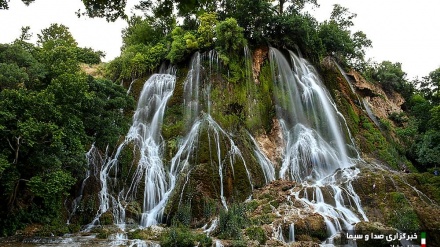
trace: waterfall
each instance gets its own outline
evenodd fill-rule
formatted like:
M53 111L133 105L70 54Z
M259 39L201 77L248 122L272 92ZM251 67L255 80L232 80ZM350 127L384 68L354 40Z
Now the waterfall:
M274 234L276 239L282 242L285 242L283 235L283 231L282 226L280 223L275 231L274 229Z
M264 174L266 184L274 180L276 176L274 167L270 160L269 159L260 149L254 137L249 133L248 132L249 137L251 140L254 147L254 154L257 159L260 166Z
M295 242L295 236L294 227L294 223L291 223L289 226L289 243L294 242Z
M99 195L100 206L94 221L90 224L90 228L98 222L101 215L111 209L114 219L114 223L123 228L125 223L125 207L127 203L136 199L139 191L139 186L143 186L142 190L143 194L142 217L141 226L148 226L156 223L161 220L167 191L169 190L170 182L162 161L163 145L163 141L160 133L166 104L173 92L176 79L174 73L169 71L168 73L157 74L153 74L145 83L138 102L137 108L133 117L133 122L124 140L119 146L114 157L106 162L102 167L99 173L101 188ZM121 167L119 163L123 152L130 152L134 156L130 167L135 171L121 171ZM121 177L122 173L132 175L128 178ZM128 181L125 187L124 180Z
M130 129L112 157L101 158L101 168L97 174L101 184L99 195L100 206L95 218L90 227L98 223L104 213L109 212L113 215L114 223L124 229L127 204L136 201L142 201L140 227L146 227L160 223L163 217L164 209L173 194L180 198L175 202L182 203L186 188L191 187L191 177L198 168L208 168L214 170L212 185L216 196L224 208L228 209L228 202L235 187L236 171L240 168L241 189L252 191L254 187L252 174L258 174L261 178L262 183L269 183L277 178L292 180L302 185L302 189L291 192L290 196L302 201L324 218L328 232L331 237L344 230L352 229L354 224L362 219L367 220L359 198L350 184L360 171L354 167L354 159L349 157L348 146L345 136L351 139L345 120L312 66L305 60L290 52L284 54L274 48L270 48L269 55L273 78L273 88L277 117L283 134L284 152L279 170L272 163L260 148L254 137L248 132L243 131L245 138L238 139L235 133L221 126L215 117L218 112L214 112L222 102L211 102L212 87L216 90L229 90L221 76L221 67L217 53L212 51L203 54L196 52L193 56L186 76L183 82L184 100L184 114L183 119L185 127L170 160L166 161L163 156L165 143L161 135L162 123L167 103L174 91L176 80L175 72L170 71L153 75L146 81L140 96ZM255 99L252 92L258 90L252 79L251 57L249 50L245 48L246 74L249 79L246 84L246 115L255 117ZM283 229L281 224L274 229L275 237L284 242ZM289 227L289 242L295 241L294 221ZM253 173L248 167L253 161L261 173ZM208 235L218 223L215 219L207 231ZM201 150L205 150L203 162L201 160ZM251 162L244 157L254 157ZM238 191L242 196L246 191ZM242 150L245 146L250 150Z
M280 178L288 178L300 182L310 179L319 180L325 178L340 168L345 168L351 166L348 160L342 125L338 120L338 115L335 109L335 105L318 76L314 68L305 60L289 51L290 63L280 51L270 48L270 54L274 85L274 92L277 105L277 115L283 128L284 136L287 141L285 155L280 173Z
M297 199L304 202L310 206L323 217L330 237L328 241L331 245L334 236L341 231L353 229L355 223L360 222L360 217L368 220L360 204L360 199L350 184L360 171L354 167L354 161L348 156L347 145L344 136L351 137L342 115L337 110L336 106L319 77L313 66L304 59L297 56L291 51L285 54L274 48L270 48L270 59L274 85L274 94L276 101L277 116L281 124L284 137L286 142L282 164L279 174L280 178L295 180L303 185L302 189L291 194ZM323 194L323 189L332 198L328 200Z
M85 177L82 182L79 194L72 202L71 209L71 211L69 211L69 216L67 220L67 224L70 224L70 221L75 214L77 210L80 205L80 203L83 198L83 193L87 182L91 176L95 176L96 177L99 171L98 172L98 167L100 167L103 163L105 159L100 153L98 149L93 143L89 151L85 154L88 166L86 172Z
M231 170L234 175L234 165L239 161L242 163L246 171L249 182L249 185L252 189L252 180L244 158L240 150L233 140L232 135L223 129L211 116L211 101L210 96L213 77L218 76L220 66L218 60L218 55L214 50L203 54L196 52L191 61L190 69L184 82L185 108L185 120L190 129L179 146L179 149L171 162L170 175L175 179L178 174L185 169L189 169L197 152L197 145L207 145L209 149L210 165L218 167L218 173L220 180L220 197L222 205L227 209L226 199L224 193L224 176L226 168ZM207 133L208 143L200 143L200 137L202 133ZM226 143L228 150L222 149L221 143Z

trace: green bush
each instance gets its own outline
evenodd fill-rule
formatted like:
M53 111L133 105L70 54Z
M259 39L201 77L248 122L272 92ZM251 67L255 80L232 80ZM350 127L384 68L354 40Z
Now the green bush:
M217 231L217 236L222 239L242 239L242 234L241 230L247 225L249 220L247 219L246 210L244 204L232 204L229 210L222 208L219 215L219 223Z
M212 239L208 237L204 234L198 234L191 232L189 228L181 226L172 226L166 233L162 235L160 243L161 247L194 247L192 246L210 247L212 244Z
M255 240L259 242L259 243L264 245L266 242L267 238L264 231L261 227L252 227L246 229L246 234L251 240Z

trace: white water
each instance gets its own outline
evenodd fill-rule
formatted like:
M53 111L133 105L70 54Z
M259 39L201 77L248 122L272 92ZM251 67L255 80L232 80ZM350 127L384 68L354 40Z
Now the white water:
M105 157L102 157L102 156L99 151L93 143L90 149L86 154L86 158L88 166L85 176L84 180L82 182L79 194L72 202L71 209L67 222L67 224L70 224L70 220L75 214L78 208L83 197L83 194L85 186L91 175L92 176L97 176L99 172L98 168L104 163Z
M286 55L275 49L270 47L270 55L274 84L274 92L277 105L277 115L281 124L284 137L286 143L282 165L279 174L280 178L293 180L302 184L303 190L291 193L298 200L305 202L324 218L329 236L327 243L331 244L333 236L344 230L351 230L360 219L368 220L362 209L360 200L350 183L360 171L354 167L354 160L348 156L347 143L344 139L345 134L350 135L343 116L337 111L336 106L313 67L308 62L289 51ZM327 191L328 196L324 197L323 190Z
M362 103L363 106L365 111L369 117L379 129L380 127L381 129L380 124L376 117L372 111L370 106L368 100L365 98L361 100L355 90L350 79L348 77L344 70L339 66L339 64L334 61L333 61L344 78L350 87L352 92L356 95L357 98L359 103Z
M211 108L210 93L213 77L219 73L219 66L217 52L211 51L203 55L198 52L194 54L184 86L185 102L185 120L191 128L181 144L177 154L173 157L171 167L171 175L176 176L191 163L197 151L196 149L198 145L208 145L210 152L210 165L213 167L217 166L220 180L220 201L227 210L227 205L226 198L224 194L224 177L227 168L231 170L234 176L234 166L239 158L245 168L251 189L253 186L250 174L243 156L240 150L233 140L233 136L225 131L210 115ZM208 143L199 143L199 138L202 131L206 131L208 135ZM227 150L222 150L222 143L230 148Z
M196 165L198 146L205 145L209 150L209 166L217 168L219 180L219 198L223 206L228 209L224 186L226 173L235 176L235 167L242 164L246 170L249 187L253 188L251 175L239 146L234 141L234 136L223 129L211 116L211 102L210 98L212 79L220 73L218 59L215 51L203 55L196 53L193 58L184 85L185 122L187 127L186 133L179 143L179 148L169 164L163 164L163 142L160 132L166 104L173 92L176 80L174 74L154 74L145 84L133 119L133 123L124 141L119 147L114 158L104 164L99 174L102 188L99 194L100 207L95 220L90 225L97 224L101 215L111 210L115 223L123 229L125 224L125 206L142 195L143 201L140 226L145 227L159 223L162 219L163 212L180 174L187 174L186 181L180 192L180 201L189 178L189 174ZM278 178L293 180L303 185L303 189L291 195L307 204L324 217L330 237L343 230L350 230L360 219L367 220L360 203L360 199L354 191L351 182L359 171L353 167L354 163L347 153L347 145L344 136L349 134L345 121L311 65L291 52L286 57L276 49L270 48L270 56L274 82L274 94L277 104L277 115L282 128L285 142L285 150ZM253 147L253 152L264 174L266 183L274 180L276 176L274 166L259 148L254 138L249 134ZM132 177L122 178L120 168L118 159L126 149L133 153L135 159L131 165ZM276 230L276 238L284 242L281 224ZM293 222L289 234L289 242L294 241L294 227ZM200 137L203 132L207 134L207 143L201 143ZM323 191L330 191L331 201L326 200ZM124 180L129 182L129 186L122 185Z
M260 149L258 144L252 135L249 132L249 137L251 140L254 147L254 154L257 159L264 174L266 184L274 180L275 180L276 174L275 170L273 165L269 159Z
M289 243L294 242L295 242L295 236L294 223L291 223L289 226L289 237L288 241Z
M276 239L282 242L285 242L282 229L282 224L279 224L276 230L274 230L275 239Z
M125 223L125 207L128 202L135 200L138 196L139 186L143 184L143 196L142 215L141 226L147 226L155 224L162 218L164 196L169 187L169 179L162 163L163 141L160 134L163 117L167 101L171 96L174 89L176 78L173 74L153 74L145 83L139 99L137 108L133 117L133 122L124 141L118 148L115 156L103 165L99 174L101 185L101 190L99 194L100 206L95 219L90 225L91 227L99 222L100 216L111 209L115 223L123 230ZM121 177L120 165L118 160L121 154L127 148L136 158L132 162L131 167L134 171L132 177L128 178ZM129 181L128 187L124 186L124 180Z

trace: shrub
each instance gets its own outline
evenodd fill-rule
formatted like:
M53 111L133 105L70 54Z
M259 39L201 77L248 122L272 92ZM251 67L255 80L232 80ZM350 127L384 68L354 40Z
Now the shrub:
M232 204L229 210L222 208L219 215L219 223L217 233L218 237L222 239L242 239L242 234L241 230L248 224L248 219L247 219L245 206L242 204Z

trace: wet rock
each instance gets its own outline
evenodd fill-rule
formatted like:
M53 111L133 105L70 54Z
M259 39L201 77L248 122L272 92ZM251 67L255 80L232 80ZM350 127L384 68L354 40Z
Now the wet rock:
M258 84L260 83L258 79L260 74L262 63L267 59L267 55L269 51L268 47L260 47L255 50L253 54L253 63L252 67L253 77L255 83Z
M262 151L276 168L279 167L279 163L281 162L283 153L284 145L284 140L282 131L280 123L277 119L273 119L273 127L268 135L264 134L256 137L256 140L259 146Z

